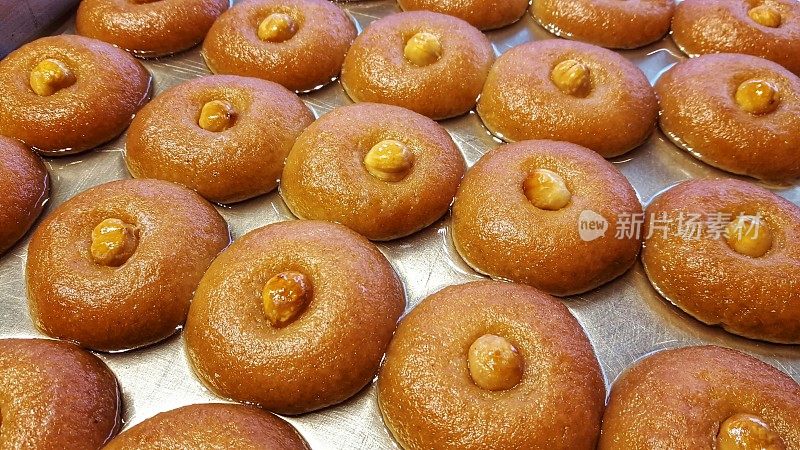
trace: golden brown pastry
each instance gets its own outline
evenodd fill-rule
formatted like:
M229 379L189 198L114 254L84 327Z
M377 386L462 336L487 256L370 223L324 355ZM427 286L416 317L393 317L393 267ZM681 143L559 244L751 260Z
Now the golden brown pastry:
M500 28L515 22L523 16L528 7L528 0L444 0L397 0L400 6L404 11L426 10L454 16L466 21L478 29L485 30Z
M492 68L478 103L477 112L491 133L509 142L531 139L548 139L572 142L591 149L608 158L620 155L642 144L654 130L658 111L657 99L646 77L637 66L615 52L584 43L561 40L547 40L524 44L510 50L498 59Z
M800 448L800 386L787 375L773 367L752 357L734 350L713 346L701 346L663 350L640 361L624 372L613 385L603 421L599 450L644 450L658 448L681 450L707 449L728 450L758 449L763 450L792 450Z
M305 441L289 423L274 415L250 406L217 403L215 404L196 404L182 407L158 414L140 423L120 434L107 445L103 450L215 450L219 449L236 450L272 449L279 450L305 450L309 449Z
M74 35L61 35L41 38L17 49L0 62L0 130L0 134L20 140L39 151L49 155L78 153L95 147L112 139L124 131L135 113L148 99L151 80L150 74L137 60L127 53L101 41Z
M228 8L230 0L81 0L76 17L76 29L78 34L104 41L143 57L153 57L171 54L193 47L202 41L215 19Z
M689 56L712 53L740 53L756 56L774 61L800 76L800 4L795 0L684 0L677 6L672 23L672 37L678 47Z
M677 144L702 161L724 170L774 182L790 181L800 176L800 78L775 63L749 55L720 54L702 56L679 63L661 77L655 85L661 108L660 125L665 134Z
M204 272L214 258L230 241L226 223L213 207L192 191L171 183L155 180L123 180L104 184L84 191L61 205L43 221L34 233L29 246L26 273L30 311L36 326L48 335L76 342L90 349L104 351L120 351L152 344L173 334L184 323L192 295Z
M191 80L165 91L143 108L133 121L127 135L126 160L130 173L137 178L154 178L175 182L195 190L210 201L221 203L237 202L269 192L277 186L285 159L300 132L314 120L314 116L296 95L277 84L263 80L234 76L208 76Z
M70 343L41 339L1 339L0 344L0 410L2 414L2 432L0 436L0 449L50 450L94 450L100 448L119 431L121 406L119 389L115 376L100 359Z
M388 261L372 243L342 225L315 221L291 221L271 225L252 231L235 242L215 260L202 280L192 303L184 335L189 358L198 377L219 395L283 414L300 414L342 402L355 394L371 381L377 370L404 306L403 288Z
M386 360L378 378L378 401L385 423L400 445L406 450L561 449L594 449L599 435L605 396L603 377L591 345L579 324L560 302L536 289L511 283L485 281L447 287L425 299L402 320L387 352Z
M601 285L621 275L635 262L640 246L640 236L624 227L643 212L635 191L628 181L613 165L589 150L570 143L549 141L526 141L501 146L485 154L467 173L458 191L453 207L452 222L453 240L457 250L467 263L477 271L492 277L527 284L553 294L563 296L581 293Z
M683 182L663 193L648 206L646 217L653 218L648 225L642 260L650 281L660 294L690 315L709 325L720 325L729 332L750 338L782 343L800 344L800 208L767 190L742 181L709 179Z
M221 16L211 28L203 44L203 56L210 70L215 73L240 75L260 78L275 82L295 91L308 91L329 83L339 75L345 55L357 32L352 20L343 10L333 3L325 0L253 0L237 4Z
M409 235L431 224L448 211L464 171L465 161L447 131L431 119L403 108L386 105L364 103L335 109L322 117L301 134L288 157L281 182L281 193L287 205L296 216L306 219L326 220L343 224L369 239L387 240Z
M49 195L49 178L47 170L42 161L36 154L16 140L0 136L0 225L0 254L10 249L30 228L34 222L38 218Z
M550 32L560 37L582 41L608 48L627 49L641 47L659 40L667 34L675 7L674 0L632 0L627 1L611 0L536 0L532 2L531 13L537 22Z
M342 70L342 85L353 101L383 103L404 107L437 120L462 115L474 107L494 59L494 53L488 39L478 30L463 20L442 14L424 11L413 11L389 15L371 23L355 41L346 56Z

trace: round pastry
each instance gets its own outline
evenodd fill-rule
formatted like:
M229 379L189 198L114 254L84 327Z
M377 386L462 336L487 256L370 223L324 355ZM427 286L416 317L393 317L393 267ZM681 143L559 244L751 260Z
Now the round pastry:
M675 6L674 0L638 0L621 2L617 0L535 0L532 4L531 13L536 21L547 30L560 37L582 41L608 48L627 49L641 47L659 40L666 35L669 29Z
M74 35L60 35L41 38L17 49L0 62L0 134L20 140L43 153L50 155L78 153L95 147L112 139L124 131L135 112L148 100L151 80L150 74L137 60L127 53L101 41Z
M365 103L335 109L321 118L300 135L287 160L281 183L281 193L287 205L296 216L307 219L326 220L343 224L369 239L387 240L409 235L433 223L448 211L464 171L465 161L447 131L431 119L400 107Z
M647 357L625 371L613 385L603 420L602 433L598 449L650 449L654 448L740 450L744 449L787 450L800 448L800 386L783 372L757 359L734 350L713 346L703 346L664 350Z
M477 111L489 132L509 142L531 139L550 139L572 142L594 150L606 158L620 155L642 144L654 130L658 112L657 98L646 77L637 66L615 52L587 44L562 40L546 40L521 45L510 50L498 59L492 68L478 103Z
M399 4L404 11L426 10L457 17L466 21L478 29L485 30L500 28L515 22L523 16L528 7L528 0L448 0L444 1L438 0L398 0Z
M677 6L672 23L672 37L678 47L689 56L712 53L740 53L761 57L775 62L800 76L800 4L795 0L685 0Z
M603 284L621 275L635 262L640 246L640 237L630 225L643 213L635 191L627 180L613 165L589 150L570 143L547 141L528 141L501 146L485 154L467 173L458 191L453 207L453 240L456 248L465 261L478 272L497 278L528 284L553 294L563 296L581 293Z
M11 248L29 229L41 213L49 194L49 180L48 173L41 159L18 141L0 136L0 225L0 255Z
M158 414L140 423L120 434L107 445L103 450L212 450L216 449L239 450L267 449L294 450L306 450L310 448L292 425L277 416L250 406L217 403L215 404L198 404L186 406Z
M665 134L677 144L699 159L723 170L770 181L785 181L800 178L800 78L777 64L754 56L729 54L716 54L703 56L681 62L663 75L655 85L661 106L660 125Z
M278 83L294 91L308 91L329 83L339 75L345 55L357 32L352 20L343 10L333 3L325 0L253 0L237 4L221 16L210 29L203 45L203 56L210 70L215 73L240 75L261 78Z
M48 450L90 450L99 449L119 431L121 407L119 389L115 376L100 359L70 343L41 339L1 339L0 344L0 410L2 414L2 434L0 438L0 447L7 449Z
M198 377L219 395L283 414L300 414L342 402L357 393L373 378L404 307L403 289L390 264L374 245L361 236L341 225L314 221L292 221L269 225L253 231L238 240L215 260L202 280L193 300L184 334L189 358Z
M442 14L424 11L414 11L389 15L371 23L355 41L346 56L342 70L342 86L353 101L384 103L403 107L437 120L462 115L474 107L494 59L494 53L488 39L478 30L463 20Z
M378 401L385 423L403 449L407 450L444 449L594 449L599 435L605 397L603 377L591 345L579 324L559 301L533 288L509 283L483 281L448 287L425 299L402 320L388 349L385 363L378 378Z
M229 0L82 0L76 14L76 29L78 34L104 41L143 57L154 57L175 53L193 47L202 41L215 19L229 7Z
M154 178L175 182L195 190L208 200L220 203L231 203L254 197L273 190L277 185L286 157L300 132L314 120L314 116L296 95L277 84L263 80L234 76L208 76L194 79L165 91L142 109L131 124L126 142L126 160L130 173L137 178Z
M750 338L782 343L800 344L800 208L767 190L742 181L709 179L683 182L657 197L647 208L648 225L642 260L651 283L662 296L695 318L709 325L720 325L729 332Z
M121 351L154 343L173 334L184 322L194 290L206 269L214 258L230 241L226 223L213 207L193 192L174 184L156 180L126 180L108 183L84 191L61 205L43 221L34 233L29 246L26 276L31 314L37 327L50 336L74 341L85 347L101 351Z

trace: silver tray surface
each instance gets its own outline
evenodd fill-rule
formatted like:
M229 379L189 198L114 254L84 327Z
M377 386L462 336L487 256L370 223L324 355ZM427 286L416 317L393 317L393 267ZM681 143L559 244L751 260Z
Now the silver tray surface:
M775 345L739 338L714 327L702 325L661 298L650 285L639 262L631 270L613 282L588 293L563 300L582 325L593 343L608 385L629 365L648 354L664 348L709 343L740 349L770 363L800 381L800 346ZM157 413L192 403L224 401L210 393L196 378L189 367L180 334L157 345L126 353L99 355L117 375L123 390L126 428ZM428 295L444 287L482 278L462 261L450 242L449 216L411 237L378 245L393 264L405 286L409 310ZM392 449L398 447L382 424L373 383L347 402L315 413L288 418L301 432L313 449ZM613 161L628 178L645 204L656 194L684 179L708 177L723 178L732 176L707 166L672 144L657 130L643 146ZM129 177L123 161L124 135L99 149L80 155L46 160L52 179L52 195L44 214L81 191L108 181ZM28 238L0 258L0 337L46 337L35 329L27 309L24 275ZM276 191L253 200L219 209L231 227L234 239L262 225L294 219ZM143 62L154 76L155 95L169 87L189 79L209 74L197 48L177 55ZM441 122L449 131L470 165L499 142L489 135L475 113ZM658 76L683 57L669 38L642 49L619 52L639 66L653 83ZM498 55L515 46L528 41L554 38L526 14L517 24L487 33ZM339 4L349 12L361 30L374 20L400 10L394 1L381 0ZM301 97L319 117L335 107L351 103L338 82ZM790 185L774 192L800 205L800 187ZM56 33L74 33L74 17L56 29Z

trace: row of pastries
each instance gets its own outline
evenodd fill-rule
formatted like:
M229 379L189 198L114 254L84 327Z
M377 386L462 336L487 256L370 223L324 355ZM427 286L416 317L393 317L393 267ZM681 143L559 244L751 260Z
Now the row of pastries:
M747 180L691 180L666 190L644 208L630 182L609 159L645 143L658 124L670 139L710 165L763 180L786 182L800 177L800 80L786 55L797 54L798 3L787 0L732 2L701 0L641 2L535 1L530 14L549 31L572 39L525 43L497 57L483 30L508 25L526 13L527 2L434 2L400 0L403 11L375 21L360 34L340 6L324 0L249 0L231 7L219 0L164 0L132 6L108 0L83 0L77 14L77 36L46 37L23 46L0 63L0 164L1 211L0 252L9 249L33 226L49 193L48 174L37 153L50 157L90 150L126 131L125 164L134 179L111 182L81 192L46 215L31 235L26 264L27 299L35 327L56 340L0 339L0 395L4 442L11 448L253 448L307 448L305 441L287 422L264 411L293 416L338 404L358 393L377 374L378 403L387 428L404 449L627 448L800 448L800 386L783 372L738 351L709 346L665 350L640 360L614 382L607 402L602 370L585 332L557 297L584 293L619 277L640 258L656 291L695 318L748 338L787 344L800 344L800 207ZM105 352L127 351L159 342L181 329L194 374L218 397L253 406L226 404L194 405L163 413L120 434L120 386L106 365L84 349ZM391 264L372 242L403 238L431 225L450 211L454 247L469 266L495 280L448 287L426 298L400 321L406 306L404 288ZM278 189L289 210L300 219L255 229L232 242L227 224L211 203L232 204ZM640 47L661 38L671 26L678 46L691 55L737 49L756 55L710 54L680 62L652 85L638 67L608 48ZM211 75L184 82L150 99L153 78L136 58L168 55L200 43ZM725 212L721 236L687 240L673 230L614 235L623 219L638 216L669 218ZM490 133L508 142L487 153L470 169L441 121L474 109ZM711 20L762 31L764 42L726 48L710 39L683 39L680 27L705 28L709 7ZM354 103L316 118L302 100L302 95L337 78ZM587 240L577 227L587 210L605 220L610 233ZM604 34L613 19L626 24Z
M490 42L480 31L461 19L427 11L410 11L384 17L370 24L358 37L351 19L335 4L321 0L259 0L236 5L214 21L201 53L210 69L217 74L260 78L301 93L324 85L341 74L341 85L354 101L396 105L438 120L465 114L474 107L489 132L508 142L537 139L574 142L611 158L628 152L646 141L658 122L668 137L702 161L726 171L772 182L788 182L800 176L800 157L797 153L800 82L790 64L771 62L769 54L712 54L684 61L656 82L655 91L639 68L618 54L594 45L565 40L524 43L496 59ZM113 138L127 128L131 118L147 101L152 81L145 69L119 49L79 36L56 36L31 43L4 59L1 82L10 87L0 102L0 133L20 140L48 155L84 152ZM260 104L250 104L241 85L255 82L232 78L211 78L175 86L135 117L126 160L134 176L160 177L174 172L172 181L186 182L186 175L201 158L184 156L188 147L218 145L220 140L196 130L198 101L208 97L200 107L202 129L219 132L241 118L247 124ZM763 4L784 20L773 29L748 16L749 26L765 32L793 35L798 9L796 2ZM229 203L264 193L265 185L251 193L212 196L211 200ZM270 133L266 120L236 128ZM288 114L292 130L308 121ZM189 125L165 132L163 125L178 121ZM287 143L270 143L274 146L288 152ZM231 135L247 139L243 133L230 131ZM160 1L139 7L160 7ZM186 135L189 142L175 143ZM677 7L692 6L692 0ZM81 73L92 73L91 81ZM298 134L289 132L288 141Z
M671 0L625 2L585 0L542 0L530 3L523 0L397 0L403 11L430 11L456 17L483 31L498 29L516 22L528 11L541 26L559 36L614 49L632 49L655 43L670 31L681 51L691 56L712 53L744 53L773 60L797 74L800 70L800 44L797 39L800 28L796 3L791 0L740 1L692 0L677 3ZM355 31L341 19L343 15L333 6L317 3L316 7L303 10L314 3L259 1L260 5L239 6L224 14L230 3L226 0L206 0L189 2L128 4L101 0L83 0L78 11L76 25L79 34L105 41L144 57L168 55L190 48L202 41L211 29L211 46L219 45L221 34L238 41L233 46L243 53L257 53L254 37L279 43L285 41L309 22L309 28L332 40L328 44L316 39L310 48L326 45L339 48L342 41L336 37L351 35ZM329 15L323 22L320 13ZM264 22L273 12L278 14ZM222 14L223 20L214 22ZM241 27L247 24L258 27ZM253 70L270 70L263 67Z

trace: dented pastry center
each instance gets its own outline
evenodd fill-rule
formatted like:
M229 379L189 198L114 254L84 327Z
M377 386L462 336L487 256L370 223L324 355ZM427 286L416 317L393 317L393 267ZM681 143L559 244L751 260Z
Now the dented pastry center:
M752 79L744 82L738 87L735 95L735 99L738 105L744 110L749 113L758 115L768 113L776 109L780 101L778 88L773 84L763 80Z
M90 253L95 263L102 265L116 267L123 265L133 255L137 248L138 244L138 231L136 227L119 219L113 218L107 218L100 223L92 230Z
M214 132L221 132L231 127L235 119L235 110L232 104L223 100L213 100L204 104L201 110L198 122L199 126L206 130Z
M737 414L730 417L721 424L717 439L717 450L747 450L751 449L766 450L785 450L785 446L778 433L772 430L760 417L749 414Z
M551 72L551 79L556 86L565 94L579 97L585 97L589 92L591 88L591 82L590 69L583 63L576 60L568 59L556 65Z
M474 341L468 350L468 366L470 375L476 385L485 390L496 391L511 389L521 381L523 373L523 360L516 348L505 338L491 334L485 334Z
M72 85L76 82L76 77L69 67L63 62L56 59L45 59L38 63L32 70L30 74L29 81L30 86L35 93L40 96L48 96L53 94L60 90L68 87Z
M559 210L568 205L571 199L571 193L567 187L563 178L555 172L545 169L536 169L526 178L523 184L523 189L526 196L531 203L538 208L552 211Z
M309 281L303 273L288 271L277 274L267 281L262 292L263 310L265 315L272 325L276 327L283 327L294 321L306 307L311 297L311 286Z
M394 140L383 140L371 148L364 158L364 166L371 175L380 180L390 182L395 182L400 181L407 176L413 166L415 158L414 153L409 150L406 145L401 142Z
M413 64L420 67L429 65L435 63L441 58L443 51L440 39L434 34L427 32L418 32L407 41L404 50L404 57Z
M752 20L761 25L772 28L778 28L782 23L782 17L779 11L774 6L763 4L749 10L748 15Z
M298 30L297 22L289 15L284 13L272 13L260 22L257 32L259 39L269 42L278 43L286 41L292 38Z
M726 230L726 234L728 243L732 249L741 254L756 258L764 255L770 250L773 244L773 238L772 233L768 225L762 220L756 217L751 217L743 216L736 219L729 224Z

